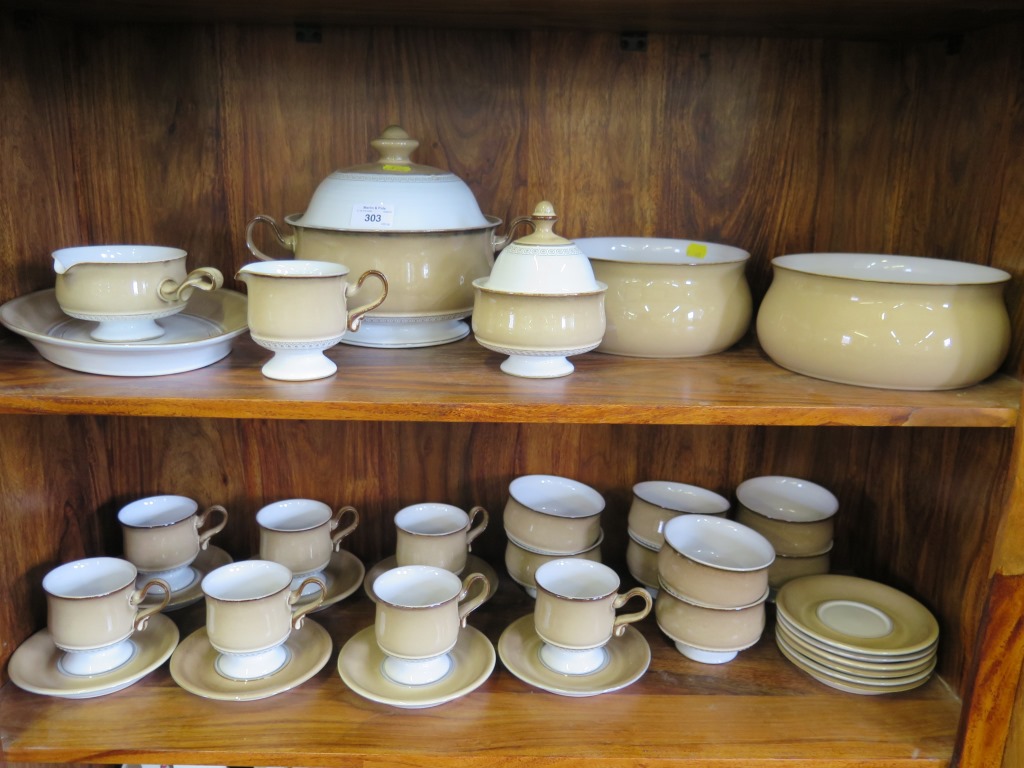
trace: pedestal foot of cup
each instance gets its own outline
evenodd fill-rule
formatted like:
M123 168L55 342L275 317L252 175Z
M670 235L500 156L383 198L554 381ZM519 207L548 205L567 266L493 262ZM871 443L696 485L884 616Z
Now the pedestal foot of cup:
M144 572L140 571L136 580L136 587L141 588L148 582L154 579L159 579L166 582L171 588L171 592L178 592L192 585L198 577L198 573L190 566L186 566L172 570L157 572ZM164 591L160 585L151 586L151 592L156 596L162 595Z
M501 370L508 374L526 378L554 378L570 375L575 367L563 356L510 355L500 366Z
M676 641L675 645L677 649L681 654L690 659L705 664L721 664L726 663L734 659L737 655L738 651L714 651L701 649Z
M603 668L607 662L607 651L602 647L583 650L568 649L545 643L541 646L539 653L541 661L548 669L558 673L570 675L582 675L591 674Z
M251 654L234 654L220 653L215 662L215 669L221 676L235 680L253 680L267 677L277 672L287 663L289 655L287 649L281 645L263 652Z
M319 350L278 350L274 355L262 368L263 375L271 379L287 381L301 381L321 379L333 375L337 370L337 365Z
M158 338L164 335L165 329L151 318L130 318L132 319L106 320L102 321L89 333L92 339L105 342L124 342L143 341Z
M437 682L447 675L451 669L452 663L450 655L446 653L439 656L417 660L404 659L386 655L382 665L382 670L384 675L396 683L408 685L425 685Z
M66 674L76 676L91 676L109 672L125 664L134 656L135 647L129 638L104 648L87 651L66 651L58 663L59 670Z

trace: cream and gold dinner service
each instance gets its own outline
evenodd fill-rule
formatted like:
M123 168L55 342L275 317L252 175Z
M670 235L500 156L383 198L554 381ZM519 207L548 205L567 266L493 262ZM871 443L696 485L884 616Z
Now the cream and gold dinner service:
M876 695L910 690L928 682L936 666L939 635L939 626L933 614L916 599L888 585L850 575L822 574L793 579L781 588L776 599L777 615L775 640L782 655L809 676L829 687L855 694Z

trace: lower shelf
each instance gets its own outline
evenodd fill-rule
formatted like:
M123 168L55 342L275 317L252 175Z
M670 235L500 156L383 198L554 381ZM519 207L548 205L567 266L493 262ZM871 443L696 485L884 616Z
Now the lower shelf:
M529 687L498 664L487 682L467 696L437 707L419 710L398 709L364 699L345 686L337 671L338 652L347 639L373 622L373 604L362 592L312 617L329 631L335 646L330 661L318 675L298 688L271 698L248 702L211 701L178 688L165 665L124 691L95 699L65 700L25 693L9 682L0 692L0 741L5 762L48 762L311 766L439 766L585 766L688 765L757 768L780 765L851 766L950 765L960 714L960 700L939 677L910 692L884 696L859 696L832 690L814 681L786 661L775 647L770 626L759 644L723 666L702 665L681 657L650 617L638 625L652 647L650 670L637 682L621 691L588 698L567 698ZM532 604L513 583L504 583L493 599L469 618L495 644L506 626L532 610ZM202 603L171 614L185 637L204 623Z

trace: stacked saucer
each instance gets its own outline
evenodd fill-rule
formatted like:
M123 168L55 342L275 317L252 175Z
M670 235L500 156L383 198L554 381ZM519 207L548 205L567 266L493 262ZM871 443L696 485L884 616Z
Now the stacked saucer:
M782 654L800 669L823 684L846 692L869 695L906 691L920 686L930 678L935 668L939 630L937 621L930 611L915 599L887 585L856 577L833 574L800 577L783 585L777 596L776 642Z

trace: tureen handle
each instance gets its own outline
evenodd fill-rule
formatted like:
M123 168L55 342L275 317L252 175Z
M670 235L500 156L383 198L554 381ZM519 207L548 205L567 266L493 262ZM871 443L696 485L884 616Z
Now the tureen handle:
M529 224L536 230L536 224L532 215L525 215L514 218L509 225L506 233L503 237L498 237L492 234L492 247L495 253L499 252L507 246L511 241L517 227L522 224Z
M253 240L253 232L257 224L262 223L267 224L271 229L278 243L284 248L294 253L295 249L295 237L283 235L276 220L269 216L263 215L257 215L247 224L245 236L248 249L255 257L261 260L268 261L274 260L273 257L264 254L255 244Z

